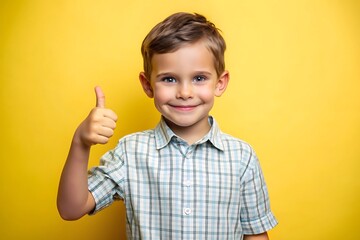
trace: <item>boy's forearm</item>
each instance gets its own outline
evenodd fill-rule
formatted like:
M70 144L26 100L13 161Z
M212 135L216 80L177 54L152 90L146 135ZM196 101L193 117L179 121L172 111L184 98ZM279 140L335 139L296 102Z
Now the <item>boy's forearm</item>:
M73 220L77 219L81 217L93 209L90 208L93 207L91 201L89 204L89 198L91 198L88 188L87 175L88 161L90 153L90 147L82 144L76 140L76 133L71 145L70 149L61 177L59 186L57 202L58 210L62 218L68 220Z
M244 240L269 240L267 232L264 233L255 235L246 235L244 236Z

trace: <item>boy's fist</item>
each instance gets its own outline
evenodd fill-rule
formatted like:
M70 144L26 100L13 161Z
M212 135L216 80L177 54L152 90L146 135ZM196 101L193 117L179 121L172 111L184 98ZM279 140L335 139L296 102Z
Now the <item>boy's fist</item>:
M110 137L113 136L115 127L116 127L117 115L111 110L105 108L105 96L100 87L95 87L96 101L96 107L92 109L86 119L81 123L76 132L75 137L84 145L89 147L98 143L103 144L107 143Z

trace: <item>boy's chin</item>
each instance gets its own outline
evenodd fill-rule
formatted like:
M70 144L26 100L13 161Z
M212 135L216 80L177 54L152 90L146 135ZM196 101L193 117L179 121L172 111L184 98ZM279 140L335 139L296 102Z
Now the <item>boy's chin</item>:
M190 125L183 121L178 121L174 119L168 118L164 116L163 117L164 119L167 124L170 128L174 127L179 128L184 128L189 126Z
M185 119L187 118L180 119L176 119L168 118L163 115L162 116L163 118L167 124L170 128L186 128L191 127L198 124L199 123L203 121L200 119ZM205 118L208 119L208 116Z

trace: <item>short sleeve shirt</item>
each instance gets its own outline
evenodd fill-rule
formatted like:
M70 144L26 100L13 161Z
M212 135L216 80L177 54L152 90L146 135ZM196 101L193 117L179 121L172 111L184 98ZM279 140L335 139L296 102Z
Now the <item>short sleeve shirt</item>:
M270 209L268 192L258 160L251 146L243 141L221 132L215 120L209 116L209 122L211 126L209 133L196 143L189 145L179 137L175 135L162 118L155 129L135 133L121 138L115 149L109 151L101 158L100 165L91 169L88 174L89 190L95 198L96 206L93 214L108 206L116 200L122 199L126 207L127 235L128 239L242 239L244 234L258 234L269 230L275 226L277 222Z

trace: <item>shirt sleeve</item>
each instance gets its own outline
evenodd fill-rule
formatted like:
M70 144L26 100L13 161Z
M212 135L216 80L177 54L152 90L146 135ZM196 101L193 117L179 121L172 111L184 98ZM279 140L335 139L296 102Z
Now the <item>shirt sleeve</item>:
M267 188L261 168L257 157L252 149L250 149L249 153L243 155L246 159L247 167L243 174L241 177L241 211L240 216L243 230L245 235L259 234L267 231L271 229L277 225L277 221L271 211L270 206L269 196Z
M92 194L95 200L96 205L94 211L89 214L92 215L112 204L115 200L124 199L124 182L126 178L125 162L123 161L118 149L115 149L108 152L101 158L99 166L91 168L88 173L88 189Z

